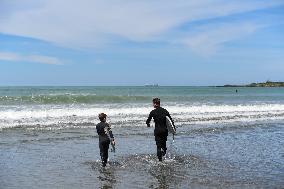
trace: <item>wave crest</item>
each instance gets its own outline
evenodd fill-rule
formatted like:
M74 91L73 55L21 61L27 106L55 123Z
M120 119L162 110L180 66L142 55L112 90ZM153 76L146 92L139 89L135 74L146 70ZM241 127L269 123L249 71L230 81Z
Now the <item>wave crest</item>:
M68 127L88 127L93 125L98 122L97 115L101 112L107 113L114 127L129 126L145 126L145 121L152 108L145 104L137 104L129 106L124 105L94 106L89 105L85 106L67 107L58 105L56 106L46 105L17 108L13 108L2 110L0 110L0 128L28 127L31 128L41 128L58 129ZM169 111L176 122L177 125L183 124L214 123L237 121L242 121L273 120L284 119L284 104L256 104L252 105L196 105L192 106L184 105L176 105L164 106Z

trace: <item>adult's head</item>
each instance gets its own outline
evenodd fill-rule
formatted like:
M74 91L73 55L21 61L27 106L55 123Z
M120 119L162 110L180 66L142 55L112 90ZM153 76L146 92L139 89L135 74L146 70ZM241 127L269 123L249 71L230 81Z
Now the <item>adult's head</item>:
M160 107L160 99L159 98L155 98L152 100L153 104L154 109L155 108Z
M100 121L105 122L106 120L107 115L104 113L100 113L98 116Z

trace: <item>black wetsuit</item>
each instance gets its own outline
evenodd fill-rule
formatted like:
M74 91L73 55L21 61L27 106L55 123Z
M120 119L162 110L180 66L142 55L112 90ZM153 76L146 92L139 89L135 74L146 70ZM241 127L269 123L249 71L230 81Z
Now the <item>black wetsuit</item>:
M162 155L163 157L166 153L167 148L166 147L166 143L168 134L168 130L166 124L166 116L167 116L171 119L173 124L175 124L174 123L168 111L165 109L161 107L158 107L156 108L150 112L149 116L146 122L147 126L150 127L150 122L153 117L155 123L155 127L154 131L155 139L157 147L157 154L158 158L161 162L162 159Z
M108 123L104 122L101 122L96 125L96 129L99 136L99 142L100 154L103 166L105 166L107 162L108 156L108 151L111 138L113 140L114 138L112 132ZM109 133L109 136L106 134Z

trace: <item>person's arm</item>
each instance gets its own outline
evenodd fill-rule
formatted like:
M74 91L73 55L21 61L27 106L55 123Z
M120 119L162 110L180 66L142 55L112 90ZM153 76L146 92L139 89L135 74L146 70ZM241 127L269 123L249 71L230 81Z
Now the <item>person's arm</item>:
M109 124L107 122L108 128L107 127L109 135L109 136L112 144L115 145L115 141L111 128Z
M150 112L150 113L147 120L146 121L147 127L150 127L150 123L153 116L152 117L152 112Z
M114 139L114 137L110 126L107 122L108 128L107 127L108 130L109 136L113 141Z
M97 124L96 126L96 130L98 135L100 135L101 134L99 130L99 126Z
M115 146L115 141L111 128L109 126L110 131L109 129L109 133L111 140L111 141Z

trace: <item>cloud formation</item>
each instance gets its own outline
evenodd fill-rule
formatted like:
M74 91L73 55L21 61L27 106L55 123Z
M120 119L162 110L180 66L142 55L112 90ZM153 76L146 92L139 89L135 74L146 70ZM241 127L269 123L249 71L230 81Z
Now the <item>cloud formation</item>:
M247 23L243 22L245 23L231 24L218 24L213 26L211 25L207 27L202 29L200 32L189 35L189 37L183 39L179 42L189 47L194 51L199 54L206 55L211 55L217 52L217 51L224 43L232 41L249 35L254 33L257 30L261 28L265 27L265 25L262 25L250 23Z
M223 33L229 30L226 36L212 28L212 30L207 29L186 38L186 40L179 39L175 31L184 24L242 13L282 5L284 2L280 0L274 0L268 1L260 0L242 1L234 0L230 1L226 0L205 0L193 1L179 0L175 1L165 0L158 0L154 1L148 0L141 1L113 0L106 1L100 0L86 0L76 1L60 0L25 0L27 1L17 0L12 1L2 0L0 4L0 33L34 38L54 43L55 44L73 48L93 48L106 46L121 40L137 42L174 41L179 41L196 51L203 52L201 51L213 52L216 47L223 42L235 39L246 34L249 34L257 28L253 23L246 24L242 23L231 24L222 28ZM207 49L201 49L200 43L208 44ZM239 29L244 25L245 29ZM217 40L212 40L212 38L217 38ZM170 37L167 33L171 33ZM189 35L192 33L188 31Z
M58 58L49 56L37 55L21 55L16 53L10 52L0 52L0 61L14 61L21 62L19 61L25 62L29 62L45 64L49 64L58 65L62 64L62 63Z

